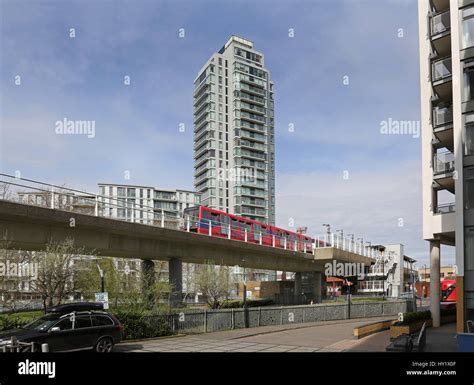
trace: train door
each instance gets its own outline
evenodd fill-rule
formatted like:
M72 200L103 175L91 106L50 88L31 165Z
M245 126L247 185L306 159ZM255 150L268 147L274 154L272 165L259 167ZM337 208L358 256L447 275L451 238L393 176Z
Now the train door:
M221 234L227 236L228 236L229 232L229 226L231 219L229 216L224 214L220 214L220 218Z
M255 223L253 224L254 232L253 230L254 235L254 239L256 242L260 242L261 235L262 229L260 224Z

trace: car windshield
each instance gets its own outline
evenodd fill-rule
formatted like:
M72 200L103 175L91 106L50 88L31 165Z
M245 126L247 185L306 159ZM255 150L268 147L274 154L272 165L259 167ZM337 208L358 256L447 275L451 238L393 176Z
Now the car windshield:
M50 314L52 315L47 315L35 320L28 324L22 327L25 329L44 331L46 330L59 319L57 315Z

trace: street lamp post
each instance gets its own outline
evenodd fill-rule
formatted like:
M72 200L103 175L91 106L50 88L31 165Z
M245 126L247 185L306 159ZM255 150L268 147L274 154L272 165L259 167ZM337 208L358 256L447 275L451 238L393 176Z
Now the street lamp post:
M246 278L245 259L242 259L243 275L243 300L244 318L244 322L245 328L249 328L249 318L248 314L247 301Z
M101 292L104 293L105 291L105 273L103 269L102 270L100 266L97 261L97 267L99 271L99 273L101 280Z
M354 236L356 235L352 234L347 234L348 237L350 237L351 241L349 249L351 249L349 250L353 252L356 250L353 250L354 244Z
M322 227L323 225L326 229L327 239L327 243L331 242L330 241L331 233L331 225L329 224L323 224Z
M357 238L358 241L360 241L361 249L361 254L364 255L364 240L361 236L361 238Z

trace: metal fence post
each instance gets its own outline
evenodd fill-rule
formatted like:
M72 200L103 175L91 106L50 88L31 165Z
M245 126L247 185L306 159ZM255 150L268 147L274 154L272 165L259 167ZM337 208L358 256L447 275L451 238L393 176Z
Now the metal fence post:
M261 324L261 307L258 308L258 313L257 326L259 327Z
M259 236L260 240L259 241L260 245L262 245L263 239L262 234L260 231Z
M247 233L247 229L245 229L244 234L244 239L246 243L247 241L248 236Z
M281 313L280 322L282 326L283 324L283 306L281 306Z
M161 227L164 228L165 222L164 214L164 210L162 210L161 213Z
M228 228L228 239L231 239L231 226L229 223Z
M272 247L275 247L275 235L272 235Z
M235 329L235 315L233 307L231 310L231 328L234 329Z
M188 214L187 218L187 222L186 229L188 233L190 230L190 218Z
M204 310L204 333L207 333L207 310Z
M212 223L210 219L209 222L209 231L208 235L211 236L212 236Z
M348 294L347 301L348 299L348 306L347 319L351 319L351 294Z

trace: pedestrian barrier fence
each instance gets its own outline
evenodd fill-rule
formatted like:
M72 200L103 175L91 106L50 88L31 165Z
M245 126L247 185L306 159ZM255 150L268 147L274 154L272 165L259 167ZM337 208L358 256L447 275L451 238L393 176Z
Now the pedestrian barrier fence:
M248 318L248 327L254 327L322 321L329 321L388 316L394 316L407 311L407 300L388 300L382 301L349 303L337 304L325 304L290 306L228 309L184 311L180 313L144 316L144 321L151 326L166 324L171 334L187 334L213 332L244 328L246 313ZM142 338L154 336L144 334Z

